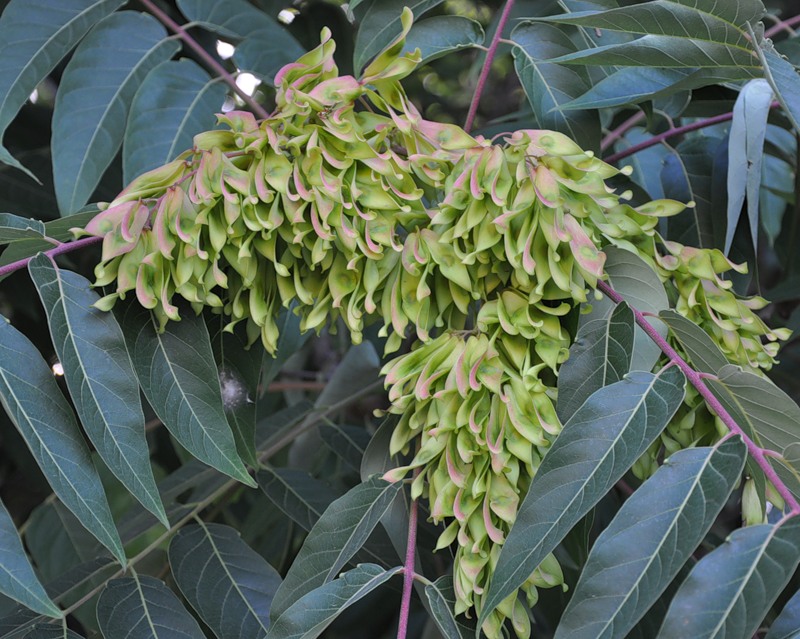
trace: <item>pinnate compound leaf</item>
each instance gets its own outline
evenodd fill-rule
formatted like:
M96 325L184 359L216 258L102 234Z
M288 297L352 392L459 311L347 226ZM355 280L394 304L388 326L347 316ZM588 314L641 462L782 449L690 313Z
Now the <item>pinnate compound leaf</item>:
M320 636L328 626L346 608L371 592L394 576L402 572L402 567L396 567L388 571L374 564L362 564L357 567L344 573L339 577L305 594L294 602L275 620L268 633L266 639L314 639Z
M607 493L664 429L684 397L685 378L676 366L657 375L634 371L621 381L596 391L569 420L544 458L519 509L518 516L501 550L479 621L479 627L498 605L528 579L535 569L589 510Z
M729 252L732 245L735 232L746 196L749 223L753 245L757 249L758 224L759 218L759 193L761 185L761 173L768 116L771 108L773 92L769 84L763 79L756 79L749 82L743 87L734 105L729 141L727 185L728 200L725 254Z
M276 570L243 541L236 529L218 524L199 522L199 524L182 528L169 544L169 560L176 583L186 598L219 639L263 639L269 626L269 611L273 596L282 580Z
M45 234L45 224L39 220L22 217L8 213L0 213L0 244L4 244L26 239L41 239Z
M113 14L98 24L79 45L64 72L58 89L53 116L53 128L56 133L52 139L54 185L61 214L73 213L86 203L121 146L130 105L137 90L149 71L175 54L181 48L176 40L166 40L167 30L152 16L134 11L124 11Z
M800 560L797 550L800 545L800 517L795 516L776 525L762 524L735 530L724 543L703 558L694 568L674 597L657 639L711 639L751 639L774 601L788 582Z
M113 315L97 310L93 305L101 298L91 288L91 283L78 274L58 269L50 258L40 253L29 264L29 270L46 312L54 347L63 367L66 381L82 424L104 462L125 487L167 527L168 522L152 471L144 428L144 416L140 403L139 386L130 361L122 332Z
M619 381L629 372L634 338L634 320L632 311L625 302L616 306L612 313L603 318L592 320L582 326L570 351L570 355L559 371L557 412L562 423L567 421L591 394L600 388Z
M149 73L140 86L132 100L123 147L123 177L125 183L150 170L167 163L192 146L193 136L214 127L216 113L221 110L226 93L224 84L213 80L205 70L191 60L185 58L175 61L165 61Z
M130 577L110 580L100 595L97 604L97 618L104 639L206 639L197 622L183 606L178 598L162 581L150 576L141 576L135 573Z
M371 0L360 21L355 40L354 51L354 64L355 74L359 75L368 62L402 32L401 16L404 6L408 7L413 13L415 22L427 11L440 4L444 0L405 0L401 3L394 0Z
M37 86L88 31L95 24L124 4L126 0L12 0L5 7L0 15L0 90L0 141L8 126ZM23 168L4 148L0 147L0 162Z
M672 333L678 341L694 367L700 372L715 375L725 366L729 364L728 360L719 348L711 339L709 335L697 325L673 310L666 310L659 314L660 319L667 324Z
M402 482L390 483L374 476L364 484L359 484L329 506L312 529L274 598L271 614L273 620L279 617L300 598L333 579L350 559L364 544L402 488Z
M305 471L287 468L273 468L268 466L257 472L257 481L265 495L283 512L306 531L310 531L325 511L338 496L327 484L313 477Z
M0 593L9 597L25 605L33 611L52 617L60 617L62 613L49 597L35 574L26 554L13 522L4 505L0 501Z
M451 52L472 47L483 44L485 36L482 26L476 21L462 16L448 15L434 17L422 20L413 24L406 38L404 52L412 52L419 47L421 54L421 65Z
M580 141L583 147L595 150L599 148L599 121L597 113L589 111L561 111L560 107L586 92L591 84L586 70L579 67L569 67L551 63L550 59L576 50L575 46L568 36L556 26L525 21L513 30L511 36L516 45L513 50L516 71L540 128L556 130Z
M667 587L707 533L740 477L747 451L741 440L736 437L716 447L681 450L670 457L623 505L613 520L596 541L555 635L556 639L598 639L625 636Z
M772 624L768 633L764 639L797 639L800 635L800 592L798 590L784 606L781 612Z
M71 408L62 394L49 367L34 346L4 319L0 316L0 402L24 439L35 459L56 495L76 516L80 522L124 564L126 559L101 482Z
M177 322L169 322L164 331L159 334L150 311L133 302L117 305L120 321L137 376L147 399L160 419L180 444L199 460L248 485L256 487L238 455L233 436L224 411L217 369L213 358L208 331L201 317L196 316L190 309L183 308L182 319Z

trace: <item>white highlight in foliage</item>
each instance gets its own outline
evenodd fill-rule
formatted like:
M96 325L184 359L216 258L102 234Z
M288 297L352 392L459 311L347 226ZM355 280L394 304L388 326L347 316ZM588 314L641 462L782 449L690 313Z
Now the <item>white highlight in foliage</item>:
M235 371L222 368L219 372L219 377L221 393L225 411L232 411L246 403L252 403L252 399L248 395L247 389L240 377Z
M295 9L288 8L288 9L282 9L278 15L278 21L283 24L288 25L292 23L299 12Z
M257 88L262 83L252 74L248 73L241 73L237 76L236 81L237 86L246 94L252 96Z
M221 40L217 40L216 45L216 49L217 53L221 59L225 60L231 58L234 54L235 48L233 44Z
M58 361L53 364L51 368L54 375L57 376L63 376L64 374L64 370L63 366L60 361L59 363Z

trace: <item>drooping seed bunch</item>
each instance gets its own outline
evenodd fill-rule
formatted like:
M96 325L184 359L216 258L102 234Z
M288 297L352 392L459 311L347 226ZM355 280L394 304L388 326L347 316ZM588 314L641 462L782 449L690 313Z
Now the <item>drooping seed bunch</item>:
M385 366L391 413L399 415L391 452L410 454L410 464L386 474L395 481L420 468L411 491L430 500L432 519L446 524L438 547L456 544L454 574L458 614L480 609L499 551L540 461L562 427L555 414L555 379L574 339L568 323L603 273L606 244L629 250L647 261L676 296L676 310L707 330L734 363L769 368L775 356L778 331L770 332L754 312L764 300L737 298L719 275L734 267L719 251L693 249L663 240L657 232L658 218L680 212L685 206L665 199L633 208L604 183L618 172L561 134L549 131L517 131L496 144L454 126L424 121L399 84L418 65L418 54L402 54L411 14L403 14L404 33L367 68L361 80L337 74L329 32L323 32L322 45L277 74L277 111L262 123L242 111L219 116L224 128L197 135L193 148L174 161L137 179L82 232L103 237L103 260L96 268L97 285L117 287L98 304L105 309L131 293L163 323L179 319L176 297L189 301L197 312L208 306L229 319L229 328L242 321L252 342L260 338L271 354L278 344L278 310L292 305L301 318L301 330L332 328L341 320L356 344L367 322L380 322L388 353L397 350L411 330L418 338L411 350ZM669 447L692 445L713 419L691 401L663 437ZM513 595L484 624L486 635L496 639L507 617L520 638L530 634L527 610ZM550 556L521 587L532 605L538 588L562 584L559 564ZM654 470L657 448L636 465L642 477Z

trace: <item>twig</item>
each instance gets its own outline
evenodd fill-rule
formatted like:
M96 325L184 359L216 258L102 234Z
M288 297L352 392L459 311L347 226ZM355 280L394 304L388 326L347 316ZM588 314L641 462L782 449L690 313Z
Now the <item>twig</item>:
M509 16L515 0L507 0L500 17L494 34L485 58L469 108L464 127L466 132L470 132L473 125L480 99L485 87L497 49L499 45L502 33L508 20Z
M418 510L418 503L416 499L413 499L410 506L407 543L406 553L403 572L404 576L403 589L398 627L397 639L406 639L410 615L411 599L415 577L416 545ZM414 469L414 478L419 474L420 468Z
M602 139L600 147L601 151L607 150L615 141L619 139L641 120L645 117L644 111L639 111L627 119Z
M778 33L782 31L787 31L790 35L794 34L793 26L800 24L800 15L796 15L792 17L779 21L764 32L764 38L771 38Z
M717 124L722 122L731 120L733 117L733 111L721 114L682 126L672 128L660 134L631 147L606 157L604 161L610 164L617 162L622 159L650 147L661 143L670 138ZM771 103L770 108L775 108L780 106L779 102L775 101Z
M656 330L639 310L631 306L631 309L638 324L669 358L671 362L678 366L704 399L709 407L723 422L730 431L740 436L744 442L751 456L790 508L793 514L800 513L800 504L778 475L768 460L764 450L751 439L747 435L707 386L698 372L689 365ZM622 296L607 283L598 280L597 288L617 305L624 301Z
M101 242L104 238L92 236L71 242L63 243L55 247L44 252L45 255L52 258L67 253ZM0 267L0 279L16 271L26 267L33 258L33 255L10 263Z
M202 59L204 63L226 82L253 111L257 115L263 119L267 119L270 115L260 104L238 86L233 76L216 60L192 37L188 33L185 28L177 23L167 14L154 4L153 0L140 0L141 4L169 29L173 32Z

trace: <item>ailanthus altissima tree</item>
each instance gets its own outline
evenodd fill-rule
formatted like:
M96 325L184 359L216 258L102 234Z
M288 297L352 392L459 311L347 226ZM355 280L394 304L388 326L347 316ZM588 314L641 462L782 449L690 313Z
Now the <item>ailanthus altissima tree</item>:
M318 637L341 611L395 575L404 576L397 637L408 634L414 586L444 636L530 637L542 591L555 587L570 595L555 637L622 637L657 623L659 637L714 636L718 627L750 637L799 564L793 420L800 409L765 377L790 331L764 322L765 298L736 292L736 281L749 270L704 241L698 222L694 247L673 231L705 204L690 199L645 199L617 185L642 168L617 169L557 129L519 127L490 137L426 118L404 87L431 52L434 27L405 10L393 19L400 33L384 50L358 49L355 60L370 61L358 75L340 73L330 29L323 29L321 44L276 72L274 112L228 111L183 154L139 176L74 234L82 238L8 266L29 265L75 407L99 458L167 531L129 561L135 564L170 537L169 567L183 597L217 636ZM149 515L132 510L128 540L118 533L71 410L43 366L26 369L36 350L8 324L2 348L25 357L3 368L2 402L62 501L123 566ZM356 346L369 334L384 350L385 422L364 451L354 433L331 422L324 403L306 414L291 406L277 413L284 429L254 423L266 377L302 334L334 334L337 328ZM229 527L216 520L236 481L253 486L252 471L267 497L310 532L282 578ZM139 636L128 615L159 609L157 626L201 630L165 583L136 571L107 578L67 609L75 612L96 593L97 626L103 636ZM363 481L324 508L311 480L268 462L288 443L311 428L362 473ZM623 31L643 11L732 25L724 43L735 53L749 18L668 2L556 17L555 22ZM233 479L198 468L187 485L180 469L157 486L143 447L138 385L159 420L188 453ZM6 533L25 578L0 583L0 590L41 614L66 618L37 582L11 525ZM693 567L691 557L740 483L740 512L746 525ZM567 540L589 534L593 509L617 485L631 493L584 556L569 554ZM73 424L58 444L85 467L78 483L42 440L43 412ZM54 265L54 255L102 242L94 283ZM547 68L518 43L518 70L526 91L548 82ZM434 575L418 565L419 509L434 528ZM47 228L8 216L8 234L47 239ZM403 561L400 566L376 549L379 522L386 527ZM651 38L685 37L661 32L592 53L623 56ZM758 52L773 81L785 62L761 42ZM41 409L19 394L20 380L37 387ZM193 43L189 35L153 5L154 14ZM383 8L376 2L362 16L362 28ZM709 617L707 609L727 602L729 612ZM176 499L188 487L194 491L187 504ZM513 2L500 14L499 36ZM321 435L320 416L334 434ZM564 63L595 58L565 55ZM186 2L187 18L199 7Z

